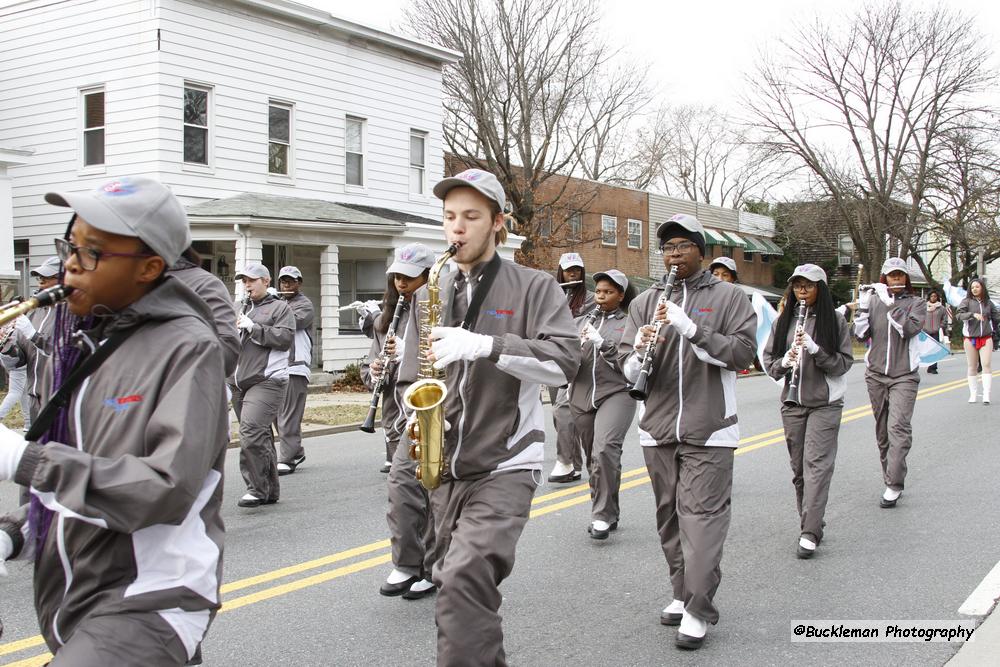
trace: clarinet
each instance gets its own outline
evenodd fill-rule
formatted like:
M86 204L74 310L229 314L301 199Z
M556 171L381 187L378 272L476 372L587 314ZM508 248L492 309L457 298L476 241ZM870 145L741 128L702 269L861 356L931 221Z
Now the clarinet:
M358 429L364 432L373 434L375 430L375 417L385 382L389 374L389 361L386 355L386 349L390 339L394 338L398 323L406 305L406 296L400 295L395 308L392 320L383 343L378 359L382 360L382 370L373 387L368 413L364 422Z
M588 314L586 321L582 330L586 330L587 327L594 325L600 312L600 306L595 306L593 310ZM581 348L583 348L585 344L585 341L581 340Z
M652 369L652 364L656 349L656 344L664 320L658 320L653 323L654 329L653 336L643 356L638 378L628 393L632 399L645 401L648 397L647 388L648 379ZM664 285L663 291L657 303L656 309L668 302L673 291L677 272L676 265L671 268Z
M802 345L792 344L797 350L796 361L794 366L793 366L788 388L789 392L788 394L789 398L784 402L787 404L799 404L796 400L791 397L793 392L797 391L803 352ZM804 332L804 328L807 308L805 300L800 300L798 306L797 321L794 336L796 339L800 333Z

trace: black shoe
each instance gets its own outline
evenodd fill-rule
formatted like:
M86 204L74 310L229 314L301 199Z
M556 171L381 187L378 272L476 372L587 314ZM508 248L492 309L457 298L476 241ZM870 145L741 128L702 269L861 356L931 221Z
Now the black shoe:
M880 498L879 504L881 508L892 508L896 506L898 500L887 500L884 498Z
M413 590L412 588L403 593L401 597L406 600L416 600L436 594L437 589L436 585L429 588L421 590Z
M278 498L274 497L276 498L272 498L266 499L261 503L264 505L270 505L275 504L278 502Z
M618 526L618 522L617 521L610 524L609 528L606 530L595 530L592 524L588 528L588 532L592 539L603 540L607 539L609 537L610 533L616 530Z
M400 596L407 592L412 585L421 579L419 576L413 576L401 582L393 584L385 583L380 587L379 592L381 595L388 596Z
M675 645L679 648L690 650L695 650L700 648L704 641L704 637L694 637L678 632L675 642Z
M667 626L678 626L681 622L684 613L668 613L661 611L660 618L660 624Z
M278 463L277 467L278 475L281 476L292 474L296 471L297 467L303 463L306 459L305 455L301 454L290 461Z
M576 470L562 475L550 475L548 478L548 482L553 483L568 483L580 480L581 478L581 472Z
M239 507L250 508L258 507L265 504L265 500L258 497L253 496L248 498L246 497L241 498L237 503Z
M382 473L386 473L390 472L391 466L391 462L387 461L381 467L379 472Z
M802 547L800 544L797 548L797 552L796 554L799 559L808 559L812 558L815 553L815 549L809 549Z

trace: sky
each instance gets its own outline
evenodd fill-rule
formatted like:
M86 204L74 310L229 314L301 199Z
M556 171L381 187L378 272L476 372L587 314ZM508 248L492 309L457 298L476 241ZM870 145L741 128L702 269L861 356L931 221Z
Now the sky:
M663 101L678 104L699 104L730 107L736 92L745 86L745 73L751 69L760 48L772 44L797 21L805 21L818 14L827 17L846 14L848 9L862 6L862 0L754 0L710 0L675 2L660 0L600 0L604 16L601 26L610 42L625 49L635 60L650 64L650 82ZM403 9L410 0L368 0L358 3L341 0L295 0L345 18L400 33ZM989 41L1000 51L1000 3L988 0L943 0L944 4L977 18L978 25ZM916 0L903 0L904 5L927 7L929 3ZM994 61L1000 68L1000 53L995 53Z

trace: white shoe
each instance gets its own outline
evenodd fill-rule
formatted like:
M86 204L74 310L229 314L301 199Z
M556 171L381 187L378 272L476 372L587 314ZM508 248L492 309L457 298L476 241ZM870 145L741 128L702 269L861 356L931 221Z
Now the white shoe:
M563 476L568 475L574 472L574 470L571 464L565 464L559 461L557 461L550 475L551 476Z
M887 487L883 494L883 499L890 502L896 501L900 496L902 492L901 490L894 490L888 487Z

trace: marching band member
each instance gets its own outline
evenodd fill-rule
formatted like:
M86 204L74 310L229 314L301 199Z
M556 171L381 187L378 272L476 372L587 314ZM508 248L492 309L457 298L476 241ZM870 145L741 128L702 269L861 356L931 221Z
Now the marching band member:
M932 290L928 296L927 303L927 313L923 327L923 331L950 349L950 337L947 332L951 329L952 315L950 307L947 303L941 301L940 295L937 290ZM939 373L936 362L927 367L927 374L935 374Z
M845 376L853 363L852 343L846 319L834 309L825 271L814 263L797 266L790 278L786 296L786 303L801 305L786 307L773 324L764 352L764 365L768 374L776 380L783 381L781 416L793 475L797 507L800 518L800 533L797 554L799 558L811 558L823 537L825 511L835 463L844 398L847 386Z
M870 289L862 290L858 302L858 310L853 323L855 338L871 345L865 357L866 367L865 377L876 425L876 438L886 488L880 500L881 508L894 508L903 490L907 470L906 457L912 443L911 421L919 383L919 352L909 343L921 331L926 315L926 301L914 295L905 260L893 256L883 263L879 282Z
M50 401L55 386L70 402L54 411L58 402L41 412L30 434L42 433L35 442L0 427L0 476L31 487L31 504L0 518L0 561L13 557L34 560L35 603L42 635L54 656L51 666L95 667L112 664L183 665L194 658L218 607L224 529L220 514L227 419L221 350L207 305L183 283L163 274L191 242L187 219L180 202L162 184L142 176L111 181L95 192L46 194L48 203L73 209L75 215L65 237L55 241L65 267L64 283L74 289L66 305L56 306L51 365L55 384L43 387L43 400Z
M295 318L289 306L268 292L270 273L266 266L250 262L234 278L242 280L247 293L244 310L237 318L237 327L241 333L241 351L231 387L233 408L239 422L240 444L240 467L248 491L238 502L239 507L255 507L277 503L280 493L276 456L271 428L283 404L288 380L288 354L293 342L295 330Z
M443 408L447 423L444 450L446 465L441 485L430 492L439 556L432 571L437 590L438 665L506 665L499 609L502 599L498 586L513 570L516 545L526 522L544 461L544 433L540 386L564 386L575 373L580 360L579 339L559 287L550 275L501 259L496 249L506 238L503 188L493 174L473 168L436 184L432 192L444 201L444 231L448 243L459 247L454 258L458 269L440 280L443 326L432 329L430 360L444 372L448 391ZM398 380L402 391L417 378L419 341L418 309L414 309L406 333L406 343ZM427 299L427 286L418 291L416 300Z
M648 383L648 397L640 407L639 437L655 495L657 525L673 588L673 600L661 613L661 623L680 626L676 639L677 647L695 649L702 645L709 624L718 622L719 614L713 600L721 578L720 560L729 525L734 452L740 440L735 395L736 372L750 365L756 350L756 318L751 304L739 288L719 280L701 267L706 245L703 227L695 217L678 213L656 230L666 269L677 266L676 285L666 306L659 303L665 284L655 285L632 301L620 348L626 378L632 383L638 378L642 357L654 335L653 319L663 322Z
M992 379L991 359L994 348L994 339L1000 329L1000 313L990 298L985 284L980 278L974 278L970 283L968 294L958 307L957 318L963 322L963 344L968 364L967 380L970 391L969 403L975 403L977 398L976 374L978 364L982 366L981 382L983 386L982 401L984 405L990 404Z
M301 292L302 274L296 266L285 266L280 269L278 279L280 295L289 306L295 321L295 331L288 359L288 384L283 405L276 423L279 440L277 469L279 476L294 473L297 467L305 461L301 425L306 403L308 383L311 377L312 353L314 333L314 307L312 301Z
M580 368L570 385L569 396L573 424L580 438L587 464L592 503L592 521L588 529L591 539L606 540L611 532L617 529L619 517L619 493L623 442L635 414L635 402L628 394L628 386L618 361L618 348L625 325L626 312L634 294L634 287L630 291L627 277L620 271L612 269L594 274L596 309L589 315L581 333L583 353Z
M728 257L721 256L712 260L709 266L709 271L720 280L730 283L739 283L736 264L734 260Z
M382 313L374 324L374 337L368 357L362 368L362 377L369 390L373 389L376 379L383 371L390 374L383 380L382 411L382 424L386 442L386 465L383 471L388 473L388 510L386 515L392 548L393 568L379 591L382 595L416 599L432 594L436 590L430 579L434 556L434 530L428 495L415 476L417 462L410 458L408 442L404 435L406 419L402 406L402 394L395 381L398 365L393 363L386 368L386 361L403 355L403 340L412 306L412 296L426 281L435 257L429 248L419 243L412 243L396 250L394 263L387 270L388 281ZM406 300L406 309L398 321L395 336L385 342L400 295ZM381 356L384 345L386 360Z
M556 436L557 462L548 478L549 483L566 483L580 480L583 461L579 436L573 423L571 410L569 406L568 387L549 387L549 394ZM568 252L561 255L556 279L560 284L571 283L563 286L566 297L566 303L574 319L581 317L593 310L595 304L594 293L587 290L585 282L585 266L582 258L577 252Z

